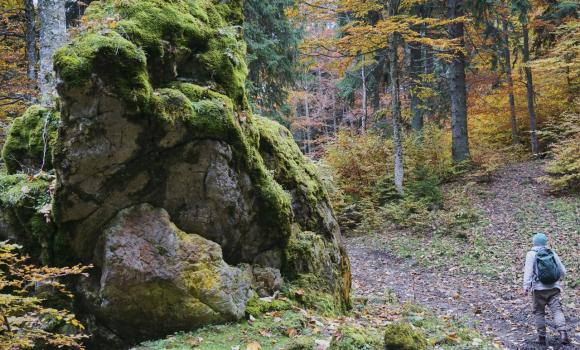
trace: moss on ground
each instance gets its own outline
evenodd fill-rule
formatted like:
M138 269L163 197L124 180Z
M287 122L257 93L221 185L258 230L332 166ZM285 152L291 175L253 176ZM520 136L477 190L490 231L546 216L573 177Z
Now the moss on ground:
M250 344L259 344L262 350L313 350L316 342L329 345L332 350L383 350L385 338L390 346L386 349L426 349L432 347L449 350L478 349L493 349L498 347L485 338L456 320L439 318L423 307L413 304L398 305L378 299L371 301L356 300L353 311L345 316L322 316L317 311L306 308L300 308L298 304L289 303L294 306L288 310L271 310L239 322L225 325L208 326L193 332L176 334L165 339L146 342L135 348L139 350L183 349L216 350L237 348L244 349ZM414 347L407 347L410 339L414 342Z
M246 305L246 314L256 317L269 312L278 311L292 310L296 305L290 300L286 298L280 299L264 299L256 297L251 298Z
M382 343L381 338L376 331L354 326L346 325L339 328L336 334L334 335L330 344L329 350L373 350L382 348ZM400 350L406 350L405 348Z
M24 172L32 174L37 172L43 168L43 170L52 169L52 149L57 136L59 120L59 113L36 105L28 108L26 112L20 117L16 118L8 132L5 144L2 150L2 154L8 174L14 174L18 172Z

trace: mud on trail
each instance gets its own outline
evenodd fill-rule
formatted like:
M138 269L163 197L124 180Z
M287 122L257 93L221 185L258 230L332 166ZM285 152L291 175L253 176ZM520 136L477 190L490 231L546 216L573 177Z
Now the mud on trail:
M568 216L564 218L560 212L553 210L554 197L546 192L546 188L538 179L543 173L543 162L528 162L502 168L495 173L493 182L474 185L476 191L470 191L470 200L486 221L477 228L477 235L484 238L487 248L476 261L461 264L463 254L471 254L470 242L446 240L444 244L452 245L457 244L448 264L430 263L430 253L411 254L402 258L393 241L409 237L409 232L376 232L368 235L346 238L352 266L354 295L358 297L374 297L395 296L400 301L412 301L430 308L441 318L449 318L461 320L507 349L529 350L545 348L534 342L536 338L531 311L530 297L521 294L521 276L525 254L529 247L527 230L546 231L552 239L553 246L562 256L569 270L568 285L562 299L573 343L567 346L560 345L549 311L547 316L549 339L548 349L580 349L580 288L577 284L580 255L579 208L578 198L555 199L565 203ZM495 275L481 272L477 265L484 265L490 263L485 259L495 259L494 263L502 263L502 270ZM421 239L415 249L428 251L427 246L439 237L432 235Z

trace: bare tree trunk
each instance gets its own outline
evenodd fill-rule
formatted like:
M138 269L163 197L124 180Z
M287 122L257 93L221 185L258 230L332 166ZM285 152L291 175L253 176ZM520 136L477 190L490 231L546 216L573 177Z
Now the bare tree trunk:
M305 116L307 120L306 131L306 150L307 155L310 155L311 151L311 136L310 114L308 97L306 94L304 100L305 112Z
M66 30L66 17L65 0L38 0L38 8L40 20L40 56L39 83L41 99L41 104L45 106L52 106L52 98L55 92L56 82L53 67L53 56L56 50L64 45L67 39Z
M423 113L420 107L420 100L417 89L420 84L420 75L422 72L422 45L414 43L410 47L410 74L411 82L410 97L411 121L411 125L414 132L421 133L423 126Z
M389 45L389 55L391 88L392 100L391 104L393 125L393 136L395 152L394 169L394 182L396 190L400 193L403 193L404 168L403 149L403 135L401 123L400 97L399 72L397 52L399 39L399 34L395 32L391 35L391 39Z
M336 93L333 88L332 93L332 112L333 130L333 135L336 135L337 133L337 126L336 107Z
M368 115L367 104L367 94L366 77L364 63L364 56L362 57L363 61L361 70L362 88L362 100L363 114L361 122L361 129L363 133L365 132L366 128L366 124Z
M463 52L455 52L455 58L449 63L448 72L448 78L450 87L451 99L452 139L452 155L455 163L463 162L470 159L467 119L467 99L465 71L465 58ZM463 0L448 0L448 19L454 19L463 16ZM448 28L449 34L451 39L459 39L461 46L464 46L464 24L461 22L449 24Z
M36 34L34 2L33 0L25 0L25 38L26 46L27 68L27 76L29 80L34 81L36 80L36 65L37 61L36 48Z
M503 19L502 24L503 28L504 42L504 49L505 69L508 85L508 93L510 112L510 118L512 137L512 142L514 145L519 143L517 124L516 111L515 106L514 87L512 75L511 61L509 41L508 28L508 23L506 19Z
M526 65L529 62L529 35L528 30L527 23L523 23L523 30L522 28L524 42L523 45L523 53L524 63L526 64L524 69L526 77L527 93L527 101L530 124L531 139L532 153L536 156L539 152L539 144L537 136L536 116L534 102L534 92L532 72L530 67Z

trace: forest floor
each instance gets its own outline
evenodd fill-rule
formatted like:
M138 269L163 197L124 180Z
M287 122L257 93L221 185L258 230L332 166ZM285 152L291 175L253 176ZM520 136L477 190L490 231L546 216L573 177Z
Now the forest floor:
M544 231L549 235L551 243L569 269L563 303L573 341L570 346L561 346L557 340L556 333L549 317L549 349L580 349L580 202L577 197L553 196L539 179L544 173L544 163L539 160L501 167L493 175L492 180L486 183L466 183L449 185L462 187L460 191L470 209L475 211L480 219L470 227L461 230L460 234L446 234L424 231L419 235L411 230L387 226L383 229L347 239L351 262L355 297L391 296L401 301L410 301L427 307L440 318L458 320L508 349L541 349L535 342L535 332L531 316L530 297L522 295L521 282L524 258L529 249L532 232Z

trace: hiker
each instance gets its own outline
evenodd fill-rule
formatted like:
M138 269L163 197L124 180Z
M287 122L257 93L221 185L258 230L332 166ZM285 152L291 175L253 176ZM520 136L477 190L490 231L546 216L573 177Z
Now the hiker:
M565 276L566 270L556 252L546 247L548 239L544 233L538 233L533 236L533 249L527 253L525 263L523 285L524 291L527 296L531 291L532 301L532 305L538 337L538 342L543 345L546 345L546 332L545 309L547 305L550 308L558 331L560 335L560 339L563 344L569 344L570 340L567 333L565 317L563 313L560 300L560 296L563 290L560 282Z

